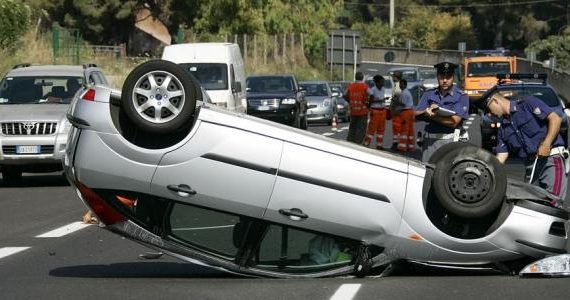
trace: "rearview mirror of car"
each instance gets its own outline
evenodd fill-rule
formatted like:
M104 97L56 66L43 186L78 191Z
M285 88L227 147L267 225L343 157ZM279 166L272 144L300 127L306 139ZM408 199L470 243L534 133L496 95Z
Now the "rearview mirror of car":
M232 92L234 93L238 93L242 91L242 89L241 82L237 81L232 84Z

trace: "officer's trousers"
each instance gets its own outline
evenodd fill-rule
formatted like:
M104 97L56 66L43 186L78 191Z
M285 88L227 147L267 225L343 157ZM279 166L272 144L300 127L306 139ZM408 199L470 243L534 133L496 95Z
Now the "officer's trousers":
M453 137L451 136L447 138L441 139L431 137L427 132L425 135L424 133L424 138L422 144L422 162L426 163L427 161L428 163L430 156L434 153L441 147L446 144L453 142Z
M567 175L565 171L564 159L560 154L556 154L546 157L542 157L537 159L531 184L536 185L546 190L551 194L559 199L556 203L552 203L557 206L562 207L567 191ZM525 182L529 183L534 163L534 159L529 159L525 161Z
M370 116L368 124L367 133L364 141L364 145L367 146L371 143L375 133L376 135L376 147L382 150L383 146L383 139L385 130L387 109L384 108L380 109L371 108L370 112Z

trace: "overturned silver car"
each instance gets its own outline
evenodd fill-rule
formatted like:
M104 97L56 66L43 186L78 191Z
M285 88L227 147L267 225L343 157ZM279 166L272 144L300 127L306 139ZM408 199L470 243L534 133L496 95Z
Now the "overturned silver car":
M245 275L289 278L331 276L351 274L361 276L397 260L406 260L439 265L464 267L493 266L505 272L519 271L527 261L565 252L567 211L550 206L547 192L521 182L508 180L499 163L491 153L465 143L449 144L436 153L428 164L386 152L379 152L246 115L226 111L200 101L200 88L197 82L176 65L165 61L156 60L141 64L130 73L121 92L102 86L89 87L70 107L68 118L72 125L64 165L67 176L82 201L94 211L106 229L181 259Z

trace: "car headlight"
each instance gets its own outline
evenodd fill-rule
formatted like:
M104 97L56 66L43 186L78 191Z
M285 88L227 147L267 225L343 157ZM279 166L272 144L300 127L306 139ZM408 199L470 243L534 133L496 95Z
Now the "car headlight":
M519 275L522 277L570 277L570 254L563 254L559 255L547 257L532 263L528 265L520 271Z
M329 106L331 101L330 100L329 98L325 98L323 102L323 106L326 107L328 107Z
M66 134L70 131L71 127L71 123L66 119L68 118L64 118L60 124L59 131L59 133Z
M282 104L294 104L296 103L296 99L294 98L286 98L282 100L281 103Z
M339 109L343 109L344 107L344 105L342 104L337 104L337 108Z

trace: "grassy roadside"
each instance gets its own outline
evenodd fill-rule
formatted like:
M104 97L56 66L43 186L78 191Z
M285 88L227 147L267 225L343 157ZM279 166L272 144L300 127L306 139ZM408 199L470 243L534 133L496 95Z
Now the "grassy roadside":
M23 36L13 51L7 50L1 50L0 54L3 58L0 62L0 73L3 77L15 64L29 63L33 65L54 64L73 64L72 57L62 57L54 62L51 38L50 34L36 35L32 30ZM324 70L320 70L311 66L305 60L300 60L295 64L283 62L268 62L267 64L251 63L245 58L246 71L246 75L255 74L295 74L299 80L324 80L328 79L328 73ZM80 54L79 64L94 63L101 68L114 88L120 88L127 76L134 67L149 58L118 58L106 56L94 56L83 51Z

